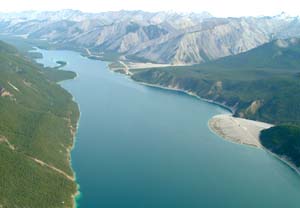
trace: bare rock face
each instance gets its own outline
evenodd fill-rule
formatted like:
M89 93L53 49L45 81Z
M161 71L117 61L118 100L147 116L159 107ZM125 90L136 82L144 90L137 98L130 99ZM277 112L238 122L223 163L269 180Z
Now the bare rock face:
M247 108L245 112L247 113L245 114L250 114L254 115L259 109L263 105L263 101L259 100L255 100L255 102L254 100L248 108Z
M253 28L247 22L239 20L233 20L210 27L205 27L198 30L190 31L179 35L169 39L160 44L153 44L144 51L137 51L136 56L144 57L149 60L163 63L182 64L194 64L220 58L226 56L238 54L250 50L269 41L271 39L260 30ZM169 56L164 55L169 53Z
M108 12L95 14L83 13L79 11L66 10L55 12L33 12L5 14L1 14L0 21L0 28L3 33L18 35L22 36L26 38L47 40L58 47L65 48L69 48L88 49L92 52L98 53L108 51L113 51L132 61L145 60L156 63L180 65L187 64L196 64L244 52L259 46L274 39L281 38L300 37L300 21L298 17L289 17L285 15L270 17L216 18L205 12L198 14L193 13L189 14L181 14L169 12L160 12L154 13L139 11L130 11ZM277 43L283 47L286 43L282 42Z
M221 25L209 30L201 31L188 34L184 35L180 43L180 47L179 47L175 57L174 56L173 62L178 63L197 63L215 59L226 56L233 55L244 52L256 47L269 41L269 38L262 33L258 31L254 31L250 29L248 25L241 25L240 23L232 22L228 23L230 24Z

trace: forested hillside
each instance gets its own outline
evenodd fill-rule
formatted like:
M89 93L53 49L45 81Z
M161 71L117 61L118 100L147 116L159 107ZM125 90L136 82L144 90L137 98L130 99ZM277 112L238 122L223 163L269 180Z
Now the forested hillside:
M145 83L183 90L187 92L191 92L203 98L209 99L229 107L233 112L235 116L262 121L285 126L280 126L269 129L262 132L262 143L266 148L275 153L290 160L297 166L299 166L299 158L300 152L299 147L300 135L299 137L300 114L300 40L295 38L290 39L274 41L252 50L235 56L231 56L208 63L199 65L180 67L172 67L140 70L136 70L132 78L137 81Z
M173 67L140 70L136 70L132 78L137 81L190 91L201 97L209 99L223 104L231 108L236 116L278 124L289 123L300 124L300 95L299 91L300 87L300 43L299 39L290 39L288 40L280 40L269 43L245 53L220 59L209 63L191 66Z
M72 96L55 82L76 77L75 73L52 69L46 69L39 65L24 57L13 47L2 42L0 42L0 140L0 191L0 207L6 208L17 207L71 207L73 203L73 196L77 190L73 172L70 166L70 150L73 144L73 139L79 115L77 104L72 100Z

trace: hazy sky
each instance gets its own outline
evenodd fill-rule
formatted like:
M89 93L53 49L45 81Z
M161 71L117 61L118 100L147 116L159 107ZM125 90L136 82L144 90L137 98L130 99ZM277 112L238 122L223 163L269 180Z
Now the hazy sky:
M283 11L284 11L292 15L300 15L300 0L2 0L1 4L0 11L5 12L28 10L49 10L72 9L76 9L87 12L113 11L118 10L134 10L157 11L167 11L190 12L194 12L207 11L216 16L243 16L274 15L278 14Z

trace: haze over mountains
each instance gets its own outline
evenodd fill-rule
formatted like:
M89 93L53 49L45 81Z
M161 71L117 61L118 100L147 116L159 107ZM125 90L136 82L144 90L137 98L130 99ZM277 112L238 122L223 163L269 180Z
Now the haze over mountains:
M0 28L3 34L12 34L22 36L30 39L43 40L47 40L57 48L74 49L75 45L77 50L88 51L94 54L101 54L101 52L107 52L117 54L123 59L137 62L144 61L156 63L172 64L176 65L195 64L212 60L227 56L241 53L257 47L274 39L281 39L300 36L300 17L291 17L283 13L277 16L267 17L216 18L206 12L200 13L188 13L158 12L154 13L139 11L126 11L95 13L84 13L80 11L72 10L62 10L55 12L36 12L34 11L15 13L0 14Z

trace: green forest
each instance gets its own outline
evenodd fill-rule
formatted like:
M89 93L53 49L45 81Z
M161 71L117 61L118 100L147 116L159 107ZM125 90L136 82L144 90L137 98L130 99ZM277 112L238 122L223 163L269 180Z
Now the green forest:
M0 207L6 208L17 207L70 207L74 204L73 196L77 190L76 184L73 178L74 176L70 164L70 153L73 143L74 134L79 116L78 106L73 100L71 95L59 85L56 82L76 77L76 73L54 69L44 68L40 65L34 63L31 59L19 52L13 47L3 42L0 42L0 86L2 90L0 98L0 176L0 190L5 190L0 192Z

